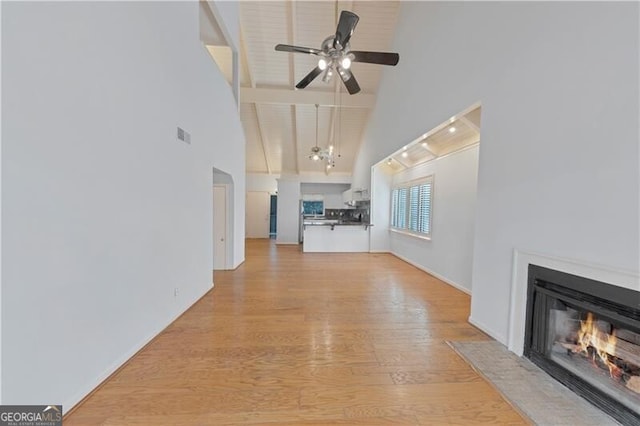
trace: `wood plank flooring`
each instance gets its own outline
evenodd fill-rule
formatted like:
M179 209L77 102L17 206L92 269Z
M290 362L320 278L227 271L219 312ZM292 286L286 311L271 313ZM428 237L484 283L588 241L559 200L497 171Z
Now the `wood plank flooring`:
M215 287L65 419L64 425L222 425L233 424L322 425L327 424L352 425L528 424L446 344L446 340L485 340L489 337L467 323L470 297L389 254L332 254L302 253L298 246L276 246L271 240L247 240L246 262L234 271L214 272Z

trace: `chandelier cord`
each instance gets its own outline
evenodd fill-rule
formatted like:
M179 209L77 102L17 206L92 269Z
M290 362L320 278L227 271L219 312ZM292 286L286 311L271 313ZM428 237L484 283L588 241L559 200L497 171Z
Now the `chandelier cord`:
M338 113L339 123L338 144L337 149L338 153L338 157L341 157L341 150L342 128L342 108L341 104L342 96L341 88L339 85L338 94L339 92Z
M316 127L315 144L316 148L318 148L318 110L319 104L315 104L316 110Z

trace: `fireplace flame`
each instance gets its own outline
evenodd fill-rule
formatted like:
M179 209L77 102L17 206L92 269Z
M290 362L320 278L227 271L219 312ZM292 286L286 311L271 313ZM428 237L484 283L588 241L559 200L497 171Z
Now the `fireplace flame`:
M607 366L611 377L619 379L622 373L621 369L609 360L609 355L615 354L617 339L615 331L611 334L606 333L598 329L597 324L591 312L589 312L586 321L580 321L580 330L578 333L578 344L581 350L585 355L589 356L588 348L592 347L595 351L593 358L594 363L596 354L603 364Z

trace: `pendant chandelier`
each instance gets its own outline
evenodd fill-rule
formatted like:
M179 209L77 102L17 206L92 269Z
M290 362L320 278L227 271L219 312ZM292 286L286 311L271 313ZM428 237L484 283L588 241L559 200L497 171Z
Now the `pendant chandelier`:
M318 113L319 104L315 104L316 112L316 127L315 142L315 146L311 148L311 152L309 158L314 161L326 161L327 165L327 169L335 167L334 152L333 146L330 145L327 149L323 149L318 146L318 140L319 126L318 121L319 111Z

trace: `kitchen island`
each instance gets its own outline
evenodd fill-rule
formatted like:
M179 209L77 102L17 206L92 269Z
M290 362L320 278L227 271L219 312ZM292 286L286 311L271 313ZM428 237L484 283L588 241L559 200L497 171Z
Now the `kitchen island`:
M369 252L369 227L373 226L367 222L320 219L304 220L303 225L303 252Z

